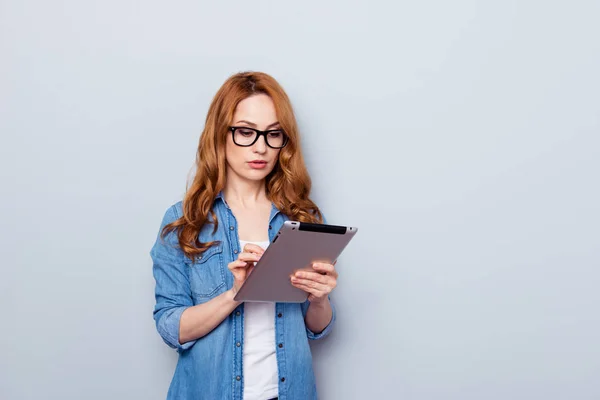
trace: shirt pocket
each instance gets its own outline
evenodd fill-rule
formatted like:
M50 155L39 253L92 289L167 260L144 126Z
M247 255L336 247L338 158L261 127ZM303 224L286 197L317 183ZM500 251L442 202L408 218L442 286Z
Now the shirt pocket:
M223 264L223 245L220 243L212 246L202 254L201 258L197 259L194 263L190 263L190 283L192 293L197 303L202 303L215 296L225 287L225 272Z

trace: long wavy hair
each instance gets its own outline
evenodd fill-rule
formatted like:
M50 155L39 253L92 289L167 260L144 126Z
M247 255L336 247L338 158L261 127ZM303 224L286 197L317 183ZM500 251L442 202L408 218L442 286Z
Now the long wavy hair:
M217 232L218 224L217 216L213 209L213 204L218 194L224 189L226 181L226 164L225 149L229 127L232 122L237 105L244 99L257 94L266 94L273 100L279 123L289 138L287 145L280 151L278 161L273 170L265 179L266 191L268 197L278 209L290 219L302 222L323 223L323 218L318 206L309 198L311 187L311 180L305 165L301 149L297 123L290 100L280 84L270 75L260 72L242 72L229 77L214 96L207 115L204 129L200 137L196 158L196 173L191 184L188 185L183 201L183 217L165 226L162 232L163 237L176 230L180 247L186 256L193 260L213 245L215 241L203 243L199 241L199 233L206 224L213 224L213 233Z

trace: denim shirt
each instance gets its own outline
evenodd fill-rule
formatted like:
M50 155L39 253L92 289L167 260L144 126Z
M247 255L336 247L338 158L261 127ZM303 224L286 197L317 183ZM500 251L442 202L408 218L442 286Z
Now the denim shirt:
M213 234L214 225L206 224L202 229L199 236L201 243L215 240L219 243L205 251L201 257L193 262L185 256L179 247L176 234L172 231L163 239L160 234L164 226L182 216L182 202L177 202L166 211L155 243L150 252L153 262L153 272L156 284L155 289L156 304L153 313L157 330L166 344L178 351L179 357L166 399L193 400L207 399L212 400L230 399L243 400L244 381L242 359L244 344L244 303L240 305L208 334L198 339L179 344L179 326L181 315L186 308L204 303L230 289L233 284L233 276L227 267L240 253L237 221L221 193L213 205L218 221L218 231ZM307 328L304 320L309 304L308 300L303 303L275 303L275 318L276 352L279 380L279 400L300 400L317 399L317 395L309 341L325 337L330 331L335 320L336 313L332 303L333 318L325 329L317 334ZM269 225L269 241L273 238L287 218L273 205Z

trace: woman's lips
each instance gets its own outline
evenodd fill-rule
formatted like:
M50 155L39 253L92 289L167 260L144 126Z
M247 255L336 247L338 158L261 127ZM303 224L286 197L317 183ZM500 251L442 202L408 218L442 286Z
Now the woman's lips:
M257 161L252 161L248 163L252 169L261 169L266 167L267 163L266 161L261 161L255 160Z

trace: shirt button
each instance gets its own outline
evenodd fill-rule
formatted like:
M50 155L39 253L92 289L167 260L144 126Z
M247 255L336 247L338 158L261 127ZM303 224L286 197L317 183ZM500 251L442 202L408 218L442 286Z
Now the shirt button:
M236 380L239 381L241 380L241 377L240 376L236 376Z
M230 230L234 231L232 230L234 230L234 226L230 226Z
M236 344L237 347L240 347L241 345L240 341L239 343L238 341Z
M272 226L270 224L269 226L269 230L272 230Z
M285 382L285 377L282 377L281 380L281 382Z
M277 346L280 348L284 347L283 346L283 343L281 343Z
M240 311L237 311L236 314L236 316L240 316L241 315Z
M282 313L278 313L278 317L281 318L283 314Z
M236 250L238 249L234 250L234 254L238 254L238 250Z

